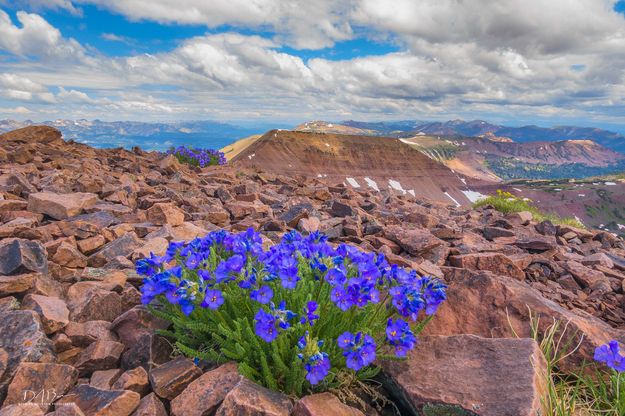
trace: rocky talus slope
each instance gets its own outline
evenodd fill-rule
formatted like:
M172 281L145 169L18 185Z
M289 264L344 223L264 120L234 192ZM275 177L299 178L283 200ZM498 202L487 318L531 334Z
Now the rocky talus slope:
M385 254L390 261L445 280L449 286L448 298L406 361L385 363L385 378L403 400L402 409L413 412L432 403L456 405L479 415L539 415L544 386L545 361L534 340L514 338L512 328L521 336L529 336L529 312L540 314L545 327L553 318L568 322L567 331L581 341L581 348L563 364L570 369L591 356L595 347L611 339L624 340L625 242L609 233L554 226L547 222L538 223L527 213L505 216L489 208L473 212L386 189L357 188L227 166L201 169L181 165L173 158L139 150L101 150L62 140L60 133L49 127L30 127L0 136L0 415L243 415L362 415L327 393L308 396L297 401L240 378L233 363L216 368L172 354L171 344L153 332L165 324L149 315L140 304L139 281L132 261L152 253L161 254L171 240L188 240L214 229L242 230L252 227L261 231L269 245L289 229L325 232L333 242L343 242ZM366 413L377 414L372 407Z

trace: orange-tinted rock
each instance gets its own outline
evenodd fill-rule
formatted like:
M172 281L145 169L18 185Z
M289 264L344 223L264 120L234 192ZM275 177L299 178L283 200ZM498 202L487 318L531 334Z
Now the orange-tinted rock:
M225 396L222 404L214 415L219 416L238 416L242 415L251 416L289 416L293 407L292 403L288 397L281 393L269 390L244 378Z
M114 383L111 388L114 390L129 390L137 392L142 396L146 394L150 388L150 384L148 380L148 374L144 368L140 367L136 367L123 373Z
M79 322L83 322L95 320L103 320L112 321L121 314L121 297L116 293L102 288L99 284L92 282L78 282L70 287L67 295L70 312L71 320Z
M82 254L77 248L67 243L63 243L57 248L56 252L52 258L52 261L62 266L73 268L83 268L87 266L87 257Z
M29 195L28 204L28 210L34 212L45 214L55 219L60 220L75 216L81 214L83 210L92 206L97 202L97 195L90 193L71 193L61 194L49 192L34 193Z
M159 397L171 400L177 396L195 379L202 375L202 371L189 359L183 357L179 357L149 371L149 380L153 390Z
M105 238L101 235L96 235L96 236L77 241L78 248L82 253L87 255L92 253L100 248L106 244Z
M107 244L98 251L90 256L88 259L89 266L94 267L101 267L115 258L119 256L127 257L131 255L131 253L142 245L142 243L138 238L134 232L129 232Z
M482 338L470 335L460 335L447 337L421 337L415 349L409 353L406 361L384 361L383 366L385 373L397 388L397 395L405 397L417 413L428 403L436 409L436 405L459 406L468 411L487 416L498 416L506 414L524 416L534 416L542 413L542 403L546 400L547 388L545 384L546 370L546 362L537 343L530 339L502 339Z
M62 396L75 384L78 377L78 372L74 367L62 364L42 363L22 363L17 369L8 390L4 404L17 404L30 402L40 404L41 410L47 410L53 401Z
M37 273L28 273L26 274L22 274L10 276L4 276L0 275L0 295L5 296L13 294L21 294L26 292L32 289L35 283L35 279L40 275Z
M96 341L87 347L78 357L75 363L75 367L79 369L82 375L89 374L96 370L104 370L114 368L118 363L121 355L124 349L124 345L118 342L112 341Z
M148 220L154 224L161 225L168 224L172 226L176 226L182 224L184 221L184 212L171 203L157 203L147 210L147 214Z
M330 393L320 393L303 397L295 405L293 409L292 416L364 416L364 413L354 408L344 404L334 395Z
M9 383L17 367L23 362L53 362L55 359L55 354L53 348L53 343L47 338L38 315L34 311L24 310L13 310L2 314L2 329L0 332L0 349L4 350L8 356L5 372L0 378L0 390Z
M167 249L169 242L164 238L160 237L156 237L150 239L141 247L133 251L131 258L135 260L137 259L149 257L152 253L153 255L160 256L164 255Z
M139 405L140 401L140 397L138 393L126 390L102 390L85 384L81 384L73 389L58 401L59 405L73 403L80 408L85 415L96 416L130 416Z
M167 416L168 414L162 402L154 393L151 393L146 396L142 398L138 407L132 415L133 416Z
M9 405L0 409L0 416L44 416L44 412L38 405L34 404L27 404L29 405L19 404L20 405L14 404L16 405Z
M594 290L602 286L608 291L610 291L610 283L606 276L601 272L597 271L585 266L582 264L572 260L565 263L565 267L582 287Z
M512 260L503 254L497 253L473 253L454 256L450 256L449 261L452 266L462 268L473 270L480 270L489 271L499 275L509 276L517 280L522 281L525 279L525 275L524 271L514 264Z
M561 322L568 322L565 339L572 339L574 346L583 337L580 347L576 352L561 363L561 369L577 369L583 360L592 362L595 348L614 339L625 342L625 332L614 329L599 319L583 311L570 311L551 301L546 299L536 290L524 283L506 277L493 275L486 272L473 272L462 269L445 268L445 276L448 283L447 299L441 306L432 320L425 329L424 333L431 335L473 334L485 337L514 337L511 326L519 336L529 337L530 333L529 311L544 317L540 322L540 331L544 331L552 322L552 317Z
M238 373L236 363L227 363L213 370L206 372L192 382L175 398L171 402L171 412L172 416L202 416L212 414L218 407L226 396L242 378Z
M387 228L385 232L386 238L399 244L404 250L413 255L421 255L438 247L446 245L444 241L431 234L428 230L418 229L406 229L400 226L392 226Z
M118 379L123 374L123 370L116 368L115 369L105 370L100 370L94 371L91 376L89 384L94 387L105 390L109 390Z
M116 335L111 329L111 323L107 321L95 321L75 322L71 321L64 329L64 332L70 339L73 345L82 347L86 347L97 340L110 341L118 341L118 337Z
M23 299L23 308L29 309L33 310L39 314L43 325L44 331L48 334L54 333L66 326L69 322L69 311L64 301L58 298L39 295L29 294Z

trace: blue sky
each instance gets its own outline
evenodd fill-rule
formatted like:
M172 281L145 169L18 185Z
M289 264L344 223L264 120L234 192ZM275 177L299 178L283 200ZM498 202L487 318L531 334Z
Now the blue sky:
M0 0L0 118L30 119L83 118L149 120L213 119L223 121L296 123L311 119L343 120L426 119L478 118L511 125L530 123L542 125L568 124L595 125L625 132L625 0L510 0L493 5L487 0L459 3L454 0L382 0L310 1L178 0Z

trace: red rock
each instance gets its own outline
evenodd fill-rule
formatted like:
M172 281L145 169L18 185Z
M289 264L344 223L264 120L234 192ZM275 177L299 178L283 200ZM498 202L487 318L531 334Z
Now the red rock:
M338 200L334 200L332 204L330 210L330 215L337 217L343 217L350 216L354 215L354 211L351 206Z
M131 259L135 260L137 259L149 257L152 253L153 255L160 256L164 255L168 247L169 243L165 238L159 237L148 239L142 247L135 249L131 255Z
M121 355L124 349L124 345L118 342L112 341L96 341L87 347L77 358L75 365L80 371L81 375L89 374L97 370L104 370L114 368L118 363Z
M168 322L158 318L151 314L145 306L140 305L135 307L116 318L111 324L111 328L119 337L120 341L128 347L138 343L141 336L145 334L151 334L157 329L165 329L169 326Z
M91 254L106 244L106 241L104 237L100 235L96 236L77 241L77 245L79 250L84 254Z
M41 125L39 126L30 126L14 130L0 135L0 142L34 143L40 143L47 144L62 141L62 135L60 131L52 127Z
M67 296L71 320L78 322L83 322L97 320L106 320L111 321L121 314L121 298L117 293L101 288L96 282L78 282L69 288Z
M75 216L81 214L83 210L92 206L97 202L97 195L90 193L72 193L60 194L49 192L34 193L29 195L28 204L28 211L45 214L55 219L60 220Z
M58 264L66 267L75 268L83 268L87 266L87 257L82 254L77 248L67 243L63 243L57 248L56 252L51 260Z
M24 299L23 304L23 308L29 309L33 310L39 314L45 333L50 334L56 332L66 326L69 322L69 311L64 301L58 298L39 295L29 294Z
M503 254L497 253L473 253L448 257L451 266L473 270L483 270L492 272L499 275L508 276L520 281L525 280L525 274L523 270L516 266L512 260Z
M70 404L62 406L58 406L54 412L48 413L47 412L46 416L86 416L79 407L70 403Z
M177 396L195 379L202 375L202 371L190 360L183 357L179 357L149 371L149 378L152 389L159 397L171 400Z
M225 397L222 404L214 415L219 416L239 416L243 415L252 416L289 416L293 406L288 397L281 393L272 391L243 378Z
M230 221L230 213L221 207L217 206L210 206L208 207L203 207L202 213L205 219L210 222L214 224L219 226L223 226L227 225Z
M387 228L385 232L386 238L399 244L404 250L413 255L419 256L440 246L446 246L445 242L431 234L428 230L418 229L406 229L400 226L392 226Z
M600 265L612 269L614 266L614 262L604 253L595 253L584 258L581 263L586 266Z
M63 221L59 221L58 226L65 236L73 236L80 239L85 239L99 235L108 227L117 222L116 216L109 212L106 211L102 212L96 212L75 216Z
M171 412L172 416L202 416L212 414L218 407L226 396L237 384L242 377L238 374L236 363L231 362L203 374L192 382L176 397L171 402Z
M123 353L121 363L123 369L131 369L140 366L149 371L153 367L167 362L171 359L172 349L170 341L160 336L153 333L141 333L136 343L129 346L127 350Z
M625 333L612 328L601 320L583 311L570 311L551 301L546 299L536 290L524 283L505 277L497 276L484 272L475 273L464 269L445 268L445 276L448 283L447 299L441 306L432 320L425 329L424 334L431 335L473 334L485 337L513 337L512 327L519 336L530 337L529 309L532 313L547 317L540 320L540 331L545 331L554 318L561 322L569 322L564 339L571 339L575 346L581 338L580 348L572 355L559 364L561 370L577 371L582 361L592 362L595 348L614 339L625 343Z
M532 221L533 217L532 213L527 211L520 211L522 212L518 212L507 214L505 217L508 221L522 225L527 225Z
M532 236L518 239L514 244L518 247L526 250L541 251L545 251L557 248L558 246L555 238L551 236Z
M88 264L92 267L102 267L108 262L112 261L115 257L121 256L126 257L130 256L133 251L142 246L142 242L138 238L134 232L129 232L110 242L97 252L88 258Z
M142 398L138 407L132 415L133 416L169 416L162 402L154 393L151 393L146 396Z
M4 375L4 374L7 369L8 365L9 356L8 354L4 349L0 348L0 379L1 381Z
M15 239L0 245L0 275L9 275L22 273L35 272L46 274L48 270L47 252L39 242L20 239Z
M126 390L103 390L84 384L76 387L58 401L60 405L74 403L85 415L96 416L130 416L139 405L140 401L140 397L138 393Z
M10 199L8 200L0 200L0 213L4 213L12 211L18 211L25 210L28 204L27 201L20 200L16 199Z
M303 397L295 405L293 409L292 416L364 416L364 413L354 408L344 404L334 395L330 393L320 393Z
M610 283L606 276L601 272L589 268L575 261L567 261L564 266L569 273L571 273L577 282L584 288L588 287L594 290L601 286L607 290L605 291L610 291Z
M167 173L172 174L180 171L182 167L180 163L174 155L168 155L159 162L160 169Z
M78 376L78 372L74 367L63 364L41 363L22 363L17 369L8 390L4 405L26 403L30 402L39 404L42 410L48 410L53 401L62 396L76 383Z
M0 331L0 349L4 350L8 356L6 368L3 375L0 378L0 391L8 384L16 369L23 362L52 362L56 359L52 343L47 337L42 327L39 317L35 312L26 310L13 310L2 314L2 331Z
M64 333L69 337L73 345L81 347L86 347L97 340L108 341L118 341L118 337L116 335L111 329L111 323L107 321L94 321L76 322L72 321L67 324L64 329Z
M157 203L147 210L147 216L149 221L155 224L160 225L168 224L174 226L182 224L184 221L184 211L183 211L171 203Z
M25 405L21 404L19 405L11 405L4 407L0 409L0 416L44 416L44 411L40 409L38 405L32 404Z
M21 294L26 292L30 290L34 287L35 279L40 275L37 273L29 273L27 274L22 274L11 276L4 276L0 275L0 296L7 296L13 294Z
M311 217L307 218L301 218L297 224L297 228L301 233L309 234L318 231L320 227L320 220L316 217Z
M96 388L104 390L110 390L112 386L119 378L123 374L123 370L116 368L115 369L105 370L98 370L93 372L90 379L89 385Z
M114 383L111 388L114 390L130 390L138 393L143 397L150 389L150 384L148 380L148 374L144 368L140 367L136 367L123 373Z
M397 394L405 397L416 412L422 411L424 405L428 405L433 413L438 406L441 412L446 406L459 406L467 411L486 416L514 415L531 416L542 414L542 403L546 400L547 388L545 384L546 370L546 362L537 343L530 339L502 339L482 338L471 335L460 335L445 337L421 337L415 349L409 353L406 361L383 361L384 370L398 390Z

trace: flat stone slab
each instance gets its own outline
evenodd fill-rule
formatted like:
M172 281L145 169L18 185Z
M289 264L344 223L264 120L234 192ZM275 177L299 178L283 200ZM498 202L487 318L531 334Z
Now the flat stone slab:
M475 414L483 416L534 416L542 414L541 401L546 395L545 379L546 363L537 343L533 339L503 338L496 339L479 337L472 335L457 335L455 336L431 336L421 338L415 349L409 353L406 361L384 361L383 366L386 376L397 388L393 389L416 414L420 414L424 407L432 409L449 409L454 407L463 409L469 414Z

